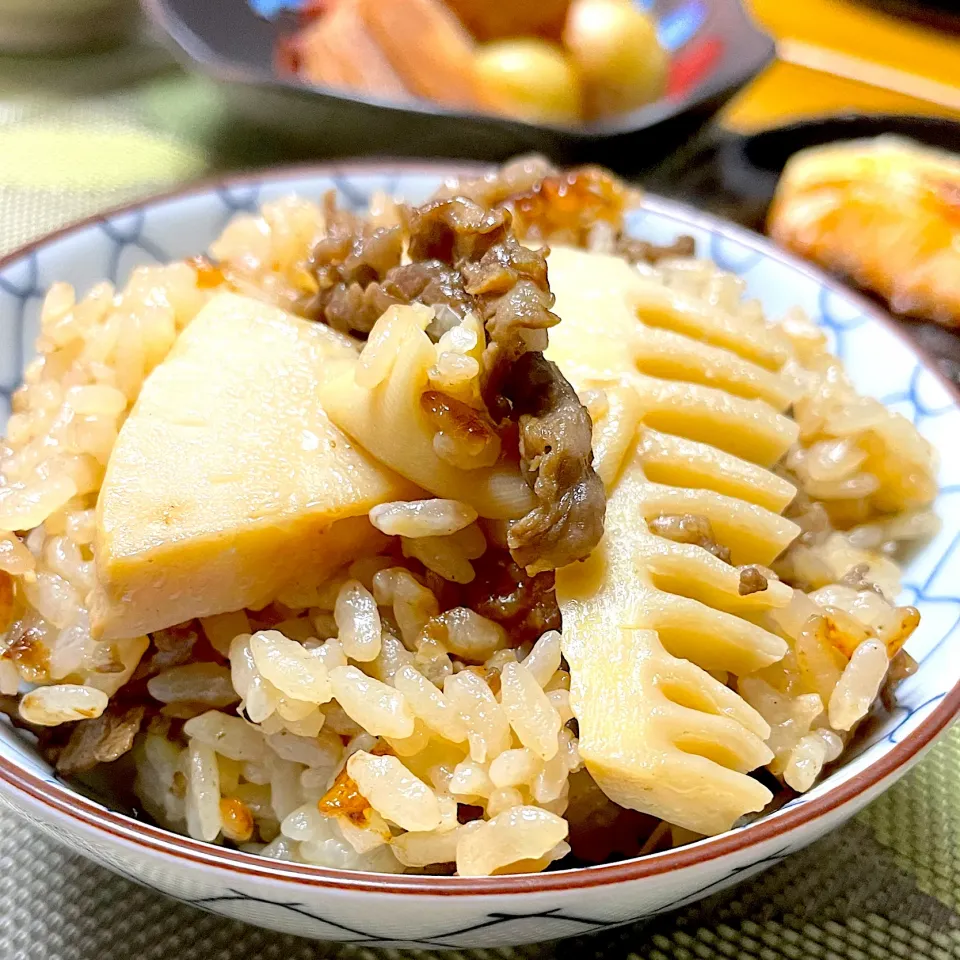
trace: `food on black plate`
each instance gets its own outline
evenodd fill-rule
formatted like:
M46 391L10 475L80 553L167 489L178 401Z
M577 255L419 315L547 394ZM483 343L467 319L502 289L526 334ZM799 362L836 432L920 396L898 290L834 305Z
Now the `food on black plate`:
M627 112L657 99L664 91L669 58L657 38L656 24L629 0L567 0L525 4L499 0L482 3L464 0L329 0L305 13L303 28L282 41L280 64L316 85L353 90L383 99L403 102L418 96L452 108L499 113L530 121L570 125Z
M885 299L895 313L936 321L950 327L960 327L960 158L899 138L883 137L875 139L844 142L803 150L788 161L768 217L769 234L782 245L854 281Z

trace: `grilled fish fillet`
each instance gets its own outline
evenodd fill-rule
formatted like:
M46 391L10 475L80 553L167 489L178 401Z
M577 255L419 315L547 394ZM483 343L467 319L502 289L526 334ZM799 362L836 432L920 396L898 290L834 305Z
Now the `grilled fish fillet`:
M906 140L883 137L808 149L793 156L783 172L768 218L769 233L778 243L834 272L845 274L864 288L885 297L893 312L936 321L950 327L960 327L960 157L927 148Z

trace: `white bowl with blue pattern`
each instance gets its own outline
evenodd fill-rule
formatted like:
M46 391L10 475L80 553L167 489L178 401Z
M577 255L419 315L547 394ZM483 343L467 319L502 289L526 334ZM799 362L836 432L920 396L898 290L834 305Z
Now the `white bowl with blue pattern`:
M939 451L941 491L936 505L943 529L906 567L904 600L919 607L923 620L907 647L920 666L898 689L898 708L872 730L857 754L805 795L749 825L676 850L616 864L535 875L478 879L361 874L268 860L177 836L118 812L60 781L23 733L0 723L0 798L56 838L120 874L183 901L220 914L307 937L364 944L431 948L511 945L602 930L684 905L757 873L842 823L902 776L960 711L960 407L957 395L880 310L750 232L676 204L650 197L631 219L631 232L653 241L670 241L680 232L694 235L700 252L741 277L773 318L798 304L828 332L858 390L881 399L911 419ZM315 198L334 187L343 204L361 208L375 189L419 202L456 168L404 163L361 163L275 171L240 177L151 200L62 231L0 262L0 422L6 422L11 394L31 353L43 293L55 280L68 280L82 292L105 277L121 284L135 265L186 257L203 251L234 214L291 192Z

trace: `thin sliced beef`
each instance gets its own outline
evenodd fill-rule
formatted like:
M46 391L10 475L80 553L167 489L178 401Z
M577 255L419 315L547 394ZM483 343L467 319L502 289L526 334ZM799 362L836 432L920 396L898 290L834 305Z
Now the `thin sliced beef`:
M660 245L649 242L628 237L620 237L616 243L615 252L625 259L633 263L643 262L650 264L655 264L664 259L690 257L695 254L695 242L692 236L681 235L676 238L672 244Z
M519 239L584 247L592 246L597 233L610 237L614 243L622 236L625 211L636 203L638 193L605 170L595 166L585 166L559 172L541 157L530 156L519 159L494 172L480 177L448 181L437 196L465 196L482 205L510 211L514 216L513 232Z
M145 715L144 705L125 706L121 704L111 704L101 716L94 719L78 721L74 726L69 739L57 758L56 765L58 773L68 776L89 771L98 764L112 762L131 749L136 735L139 731Z
M538 500L538 507L516 523L508 542L517 562L536 573L587 557L602 535L605 500L603 487L592 468L590 417L556 366L542 358L548 342L547 329L560 321L551 311L554 300L548 284L546 250L525 248L511 232L515 215L510 206L485 207L463 196L440 198L403 213L410 264L401 264L402 227L371 229L358 217L327 209L328 234L315 249L309 266L319 290L299 311L342 331L365 335L388 306L416 302L434 307L437 317L426 332L435 340L472 310L484 323L486 343L481 362L481 395L494 428L504 441L519 435L520 464ZM581 195L582 175L572 176L564 189ZM607 188L608 182L591 173L588 182ZM432 414L447 409L440 402L430 405Z
M452 266L459 266L463 263L480 260L492 246L505 240L511 223L511 216L505 211L482 207L463 196L431 201L421 207L413 208L408 212L409 252L411 260L439 260Z
M491 169L480 176L448 178L434 196L439 199L462 196L484 207L502 206L512 196L528 192L545 177L557 174L558 170L545 157L535 154L527 154L510 161L501 167Z
M466 292L474 297L477 310L485 323L487 346L483 356L483 397L493 418L519 425L521 466L539 502L533 511L513 525L507 540L515 560L535 574L587 557L602 535L605 509L605 490L592 468L592 422L573 389L554 364L543 358L548 328L560 321L550 310L554 298L549 289L545 251L526 248L507 233L512 218L505 209L494 215L462 197L428 203L424 214L411 216L411 251L445 259L462 272Z
M403 229L399 226L375 228L355 214L337 209L332 192L325 197L326 234L313 249L306 268L316 283L316 290L296 304L296 311L307 318L322 321L341 332L367 335L390 301L384 304L375 296L365 296L369 287L386 276L391 269L400 265L403 248Z
M532 573L556 568L587 557L602 536L606 501L603 483L592 468L592 425L589 415L569 383L554 364L538 353L526 353L511 367L504 389L519 422L521 463L539 503L531 512L511 526L508 535L508 544L515 561Z
M678 543L698 545L703 548L725 563L731 564L731 550L717 540L709 519L701 515L689 514L662 514L647 521L650 533Z
M500 624L507 632L513 646L535 641L547 630L560 630L561 619L554 588L554 576L552 572L529 574L504 549L489 549L482 557L473 562L476 573L475 580L460 588L463 603L480 614Z

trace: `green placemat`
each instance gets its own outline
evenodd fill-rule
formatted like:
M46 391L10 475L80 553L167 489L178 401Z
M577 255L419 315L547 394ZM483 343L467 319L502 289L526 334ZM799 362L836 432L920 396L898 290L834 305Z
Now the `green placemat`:
M960 727L946 736L914 771L843 828L752 881L678 912L606 935L509 950L466 952L479 958L698 960L889 960L946 960L960 957ZM158 49L145 44L116 52L55 60L0 59L0 253L73 220L215 170L282 161L282 148L228 114L214 85L176 70ZM201 913L133 885L60 848L10 814L0 812L0 959L19 960L304 960L320 957L374 957L373 951L312 942L263 931Z

